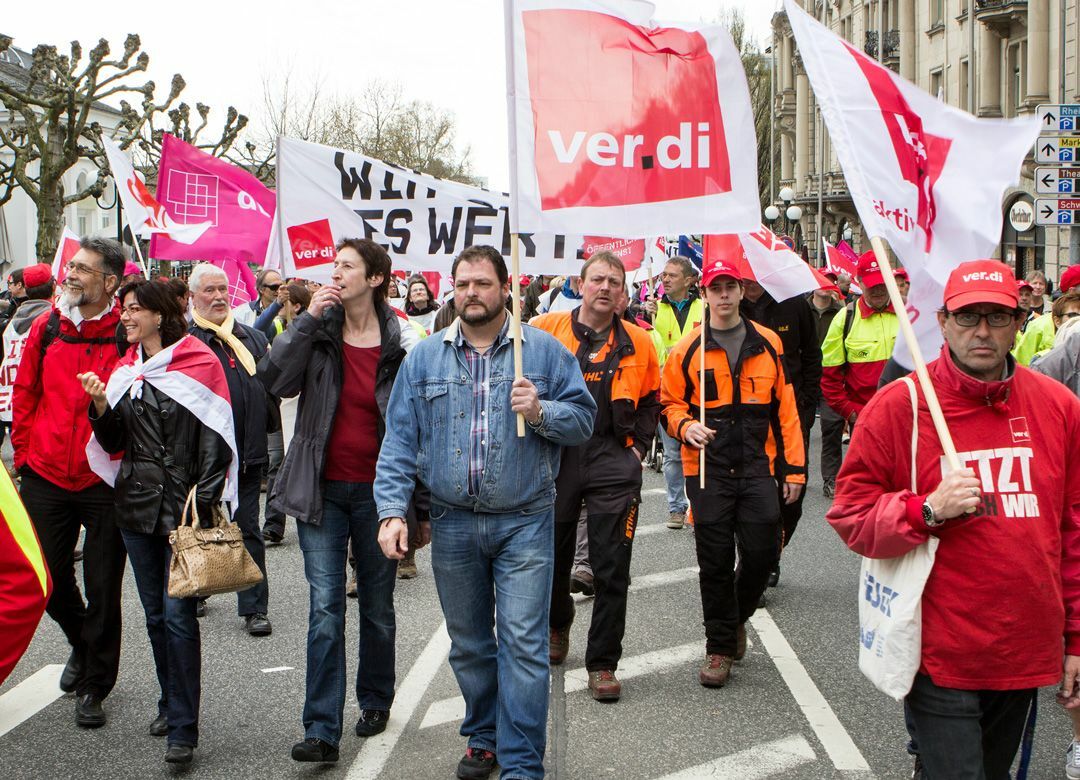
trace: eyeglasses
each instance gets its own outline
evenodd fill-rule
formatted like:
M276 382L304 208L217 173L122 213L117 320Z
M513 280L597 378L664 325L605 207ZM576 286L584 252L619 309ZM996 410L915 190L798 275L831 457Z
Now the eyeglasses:
M984 318L991 328L1004 328L1014 323L1016 319L1014 312L1006 312L999 311L987 313L965 312L950 312L949 314L955 321L957 325L963 328L976 328Z
M100 271L89 267L84 264L80 263L69 262L65 267L68 274L76 273L81 275L92 274L97 274L103 276L112 275L107 271Z
M263 287L272 291L273 292L277 292L282 285L279 283L277 284L264 284Z
M1061 315L1060 320L1065 321L1070 320L1077 317L1080 317L1080 312L1067 312Z

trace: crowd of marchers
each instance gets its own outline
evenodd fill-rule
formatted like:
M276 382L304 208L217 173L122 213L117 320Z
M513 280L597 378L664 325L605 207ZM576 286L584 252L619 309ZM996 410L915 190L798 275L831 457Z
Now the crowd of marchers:
M395 580L416 575L414 552L426 544L451 644L449 661L466 704L458 778L543 778L550 667L568 659L576 591L594 598L584 660L593 699L616 702L644 460L663 460L669 529L692 529L698 559L704 646L696 679L709 689L723 687L746 652L746 624L774 584L803 512L812 425L821 420L820 471L831 523L851 550L871 558L896 558L936 537L938 555L922 596L922 660L904 707L917 777L1007 778L1039 687L1055 685L1077 735L1066 756L1068 778L1080 778L1080 303L1080 265L1066 269L1054 290L1040 272L1018 281L1010 268L992 259L961 264L950 276L937 317L945 345L927 368L962 465L948 468L924 393L887 380L907 374L892 357L899 324L875 255L861 257L856 279L832 275L836 287L778 301L729 259L710 260L700 271L685 257L672 257L657 278L632 285L616 254L596 252L573 278L523 280L519 333L505 260L493 247L471 246L453 260L451 293L440 303L423 275L399 287L385 249L366 238L340 241L329 283L320 285L262 270L256 300L232 310L227 274L215 265L198 264L187 279L146 279L114 240L90 238L66 266L61 286L41 263L9 275L4 340L10 433L21 496L36 530L54 585L47 609L72 646L59 685L75 696L75 724L101 728L120 665L122 579L131 561L161 695L146 705L149 733L166 739L165 762L190 764L199 741L201 599L169 596L170 540L192 489L197 518L209 518L223 498L264 581L236 595L237 612L253 637L271 634L265 546L280 543L293 516L310 594L301 739L290 753L299 762L337 762L343 733L347 651L356 667L357 737L370 737L387 729L395 698ZM232 428L212 425L187 394L166 392L153 367L180 354L211 356L209 382L228 389ZM119 466L110 485L87 453L91 438ZM350 594L358 605L358 650L347 650L345 616ZM281 403L295 403L295 428L283 432ZM76 582L76 556L81 557L85 590Z

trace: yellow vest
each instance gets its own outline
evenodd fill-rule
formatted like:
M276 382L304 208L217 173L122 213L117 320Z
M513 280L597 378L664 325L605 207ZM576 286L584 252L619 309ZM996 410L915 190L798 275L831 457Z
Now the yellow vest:
M653 327L658 334L666 352L670 351L683 336L695 327L701 324L703 317L704 304L700 297L688 304L688 311L684 325L680 328L674 307L670 304L662 302L658 303L657 310L653 323Z

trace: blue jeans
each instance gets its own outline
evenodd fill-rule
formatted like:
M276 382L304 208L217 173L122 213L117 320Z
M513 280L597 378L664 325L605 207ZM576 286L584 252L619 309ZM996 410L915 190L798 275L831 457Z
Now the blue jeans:
M390 710L394 697L395 673L395 620L393 593L396 580L396 561L384 557L377 540L379 522L370 483L325 482L322 525L297 522L297 531L310 593L305 706L302 714L306 738L317 738L337 747L341 737L346 684L345 617L346 613L345 572L349 540L355 556L359 613L359 655L356 678L356 693L360 709Z
M158 704L158 714L168 716L168 744L197 746L200 696L201 652L200 632L196 614L197 598L174 599L167 595L171 550L167 536L147 534L122 529L121 533L128 553L143 608L161 694Z
M667 434L662 424L659 429L663 445L664 461L663 467L667 493L668 512L673 513L680 513L685 514L688 508L681 456L681 442Z
M529 514L484 514L432 505L432 568L451 643L449 660L466 703L466 714L459 732L468 739L468 746L497 753L503 778L543 778L548 704L549 666L548 657L549 615L554 549L554 506Z

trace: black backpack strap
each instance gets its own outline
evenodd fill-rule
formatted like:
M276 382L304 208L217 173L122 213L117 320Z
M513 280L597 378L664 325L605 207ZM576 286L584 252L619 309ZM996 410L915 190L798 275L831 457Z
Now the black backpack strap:
M844 363L847 363L846 339L850 332L853 324L855 311L856 301L845 305L845 318L843 327L841 344L844 356Z
M60 333L60 315L58 310L54 308L50 313L40 344L40 351L39 360L43 360L47 349Z
M58 310L53 309L51 313L41 340L40 351L41 360L43 359L47 348L58 338L65 343L93 345L113 344L116 348L119 355L123 357L129 346L126 336L126 331L119 322L116 331L113 336L97 337L90 337L72 336L60 333L60 315Z

